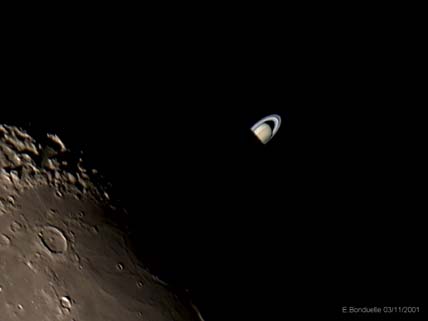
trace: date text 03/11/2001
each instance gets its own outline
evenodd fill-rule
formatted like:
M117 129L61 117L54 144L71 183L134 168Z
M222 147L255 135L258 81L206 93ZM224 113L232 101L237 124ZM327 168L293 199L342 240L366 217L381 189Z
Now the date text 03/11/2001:
M347 307L342 307L342 313L347 314L347 313L352 314L375 314L386 313L384 314L401 313L406 314L419 313L420 311L420 307L414 306L394 306L372 307L356 307L351 306Z

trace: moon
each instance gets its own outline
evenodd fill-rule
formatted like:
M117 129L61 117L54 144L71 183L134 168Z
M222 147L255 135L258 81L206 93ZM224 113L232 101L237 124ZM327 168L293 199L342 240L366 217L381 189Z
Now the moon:
M277 133L281 125L281 117L278 115L275 114L265 117L260 120L254 125L253 125L251 129L252 131L255 135L263 144L267 144ZM270 125L266 123L269 122L273 122L274 126L273 130Z
M46 153L41 145L25 132L14 127L0 125L0 320L5 321L134 321L198 321L203 320L199 312L188 297L179 296L164 282L151 273L133 252L126 226L126 210L115 205L103 187L95 184L86 170L82 165L65 168L60 158L66 148L58 136L50 135L50 148L57 146L56 152Z

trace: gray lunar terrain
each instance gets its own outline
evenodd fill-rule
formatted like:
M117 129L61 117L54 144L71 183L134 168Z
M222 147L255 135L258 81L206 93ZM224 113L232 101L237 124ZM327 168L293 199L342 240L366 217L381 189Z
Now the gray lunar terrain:
M134 254L128 238L125 223L126 211L113 205L108 194L102 188L93 183L91 173L78 163L73 169L60 156L68 149L56 135L48 135L49 144L45 146L39 144L25 132L16 127L0 126L0 321L122 321L191 321L202 320L197 310L187 298L180 297L172 292L168 286L150 273Z

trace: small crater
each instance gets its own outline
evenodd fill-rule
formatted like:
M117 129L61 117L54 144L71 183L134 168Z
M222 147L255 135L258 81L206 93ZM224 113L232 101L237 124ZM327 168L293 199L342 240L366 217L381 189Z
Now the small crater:
M67 250L68 245L67 240L64 235L62 231L55 227L51 226L47 226L39 233L39 237L40 237L43 244L49 251L55 254L58 254L66 252Z
M138 288L142 288L144 284L143 283L142 281L138 281L136 284Z
M61 140L57 135L51 134L47 134L47 138L49 139L51 144L50 145L49 147L54 150L55 153L61 152L65 152L67 150L64 143ZM51 146L53 147L50 147Z
M3 247L8 247L10 244L10 238L5 234L0 234L0 248Z
M17 221L13 221L10 226L10 230L14 233L21 231L23 226L22 225L21 223Z
M124 269L124 265L122 263L118 263L116 266L116 269L119 271L123 271Z
M64 296L60 298L60 303L61 307L69 310L71 309L72 305L71 299L67 296Z
M8 203L12 206L16 205L15 204L15 198L12 196L8 196L7 201L8 199Z

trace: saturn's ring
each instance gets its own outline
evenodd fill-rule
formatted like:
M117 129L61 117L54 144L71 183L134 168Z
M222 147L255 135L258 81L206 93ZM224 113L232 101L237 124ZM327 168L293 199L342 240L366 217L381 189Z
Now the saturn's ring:
M263 118L254 125L253 125L251 129L253 132L261 125L267 122L268 121L272 121L274 124L274 128L271 135L270 139L274 137L278 131L281 125L281 118L279 115L275 114L268 116Z

